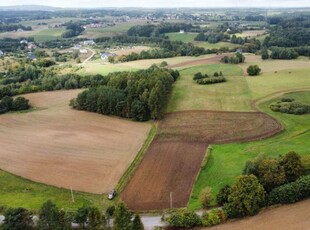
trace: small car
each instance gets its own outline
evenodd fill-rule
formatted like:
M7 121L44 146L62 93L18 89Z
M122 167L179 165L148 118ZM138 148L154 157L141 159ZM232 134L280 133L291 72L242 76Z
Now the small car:
M108 199L111 200L115 197L116 193L115 189L112 190L112 191L108 193Z

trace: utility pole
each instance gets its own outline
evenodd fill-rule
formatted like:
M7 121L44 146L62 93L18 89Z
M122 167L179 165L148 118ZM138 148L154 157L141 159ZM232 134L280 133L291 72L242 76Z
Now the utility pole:
M170 209L172 209L172 192L170 192Z
M75 201L73 191L71 186L71 192L72 202L75 203Z

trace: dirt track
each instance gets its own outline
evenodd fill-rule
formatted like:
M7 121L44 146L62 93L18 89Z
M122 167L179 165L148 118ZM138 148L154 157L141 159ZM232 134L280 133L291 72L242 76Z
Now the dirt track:
M6 114L0 116L0 168L11 173L36 181L60 187L71 188L81 191L97 193L106 193L114 187L135 156L148 134L151 125L144 123L139 123L71 109L68 105L70 99L76 97L78 90L48 92L25 95L33 105L45 109L21 114Z
M222 230L283 230L310 230L310 199L307 200L303 201L293 204L265 210L259 214L253 217L250 217L239 220L230 221L222 225L220 225L210 228L203 228L206 230L215 230L213 229Z
M121 198L132 210L158 210L170 207L169 200L169 193L173 191L173 207L183 207L187 204L193 184L196 178L206 150L207 145L213 143L224 143L242 141L248 141L267 137L279 132L282 128L280 124L270 117L262 113L221 112L203 111L188 111L182 112L166 114L165 118L160 123L157 138L151 145L133 177L122 193Z

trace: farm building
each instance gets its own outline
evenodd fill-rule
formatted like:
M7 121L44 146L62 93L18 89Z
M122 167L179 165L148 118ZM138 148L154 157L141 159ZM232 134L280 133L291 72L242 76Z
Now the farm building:
M0 50L0 56L3 56L4 54L4 52Z
M37 47L33 42L29 42L27 48L30 50L38 48Z
M24 39L20 41L20 44L28 44L28 41Z
M85 45L95 45L95 44L94 40L87 40L82 43Z
M186 32L184 30L179 30L181 31L178 33L183 34Z
M101 54L101 58L102 60L106 60L110 57L115 57L116 55L117 54L106 52L102 52Z
M88 53L87 49L81 49L78 51L82 54L87 54Z

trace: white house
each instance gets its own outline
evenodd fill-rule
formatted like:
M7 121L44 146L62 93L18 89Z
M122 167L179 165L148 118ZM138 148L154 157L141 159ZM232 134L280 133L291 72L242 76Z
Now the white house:
M87 40L82 43L85 45L95 45L95 44L94 40Z
M88 53L87 49L81 49L78 51L82 54L87 54Z
M0 50L0 56L3 56L4 54L4 52Z
M184 30L179 30L181 31L178 33L183 34L186 32Z
M115 53L103 52L101 54L101 58L102 60L106 60L110 57L114 57L117 55Z
M28 44L28 41L24 39L20 41L20 44Z

